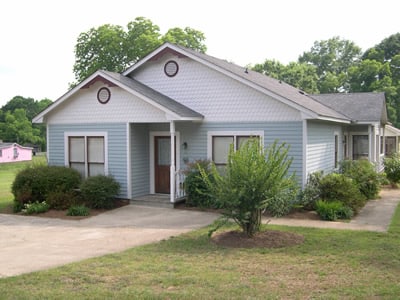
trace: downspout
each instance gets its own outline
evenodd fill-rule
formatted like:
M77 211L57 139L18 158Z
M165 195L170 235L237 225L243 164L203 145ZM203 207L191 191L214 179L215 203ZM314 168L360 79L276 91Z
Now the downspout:
M175 202L175 125L174 121L170 121L170 128L171 144L170 142L171 149L170 154L171 152L170 165L170 202L173 203Z

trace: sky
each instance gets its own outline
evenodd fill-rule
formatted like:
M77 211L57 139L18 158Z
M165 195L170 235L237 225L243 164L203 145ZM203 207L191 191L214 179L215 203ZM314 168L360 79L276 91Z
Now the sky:
M181 0L107 0L20 0L1 3L0 11L0 108L15 96L29 97L38 100L46 98L54 101L68 91L69 83L74 82L73 66L75 57L74 48L79 34L105 24L126 26L137 17L145 17L160 27L161 35L173 27L191 27L204 33L206 38L207 54L244 66L262 63L267 59L274 59L286 64L297 59L304 52L310 50L315 41L327 40L335 36L352 41L364 51L377 44L390 35L400 32L399 0L370 1L344 0L327 1L315 0L206 0L199 1Z

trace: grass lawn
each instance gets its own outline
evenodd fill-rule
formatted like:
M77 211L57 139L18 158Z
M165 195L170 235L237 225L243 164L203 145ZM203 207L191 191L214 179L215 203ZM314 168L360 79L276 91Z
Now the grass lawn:
M4 163L0 164L0 212L12 206L13 198L11 191L11 186L18 171L32 164L46 163L46 159L45 156L34 156L32 161L22 162L8 163ZM1 299L1 294L0 297Z
M400 208L399 205L388 233L382 233L287 227L270 225L265 228L295 232L304 235L306 241L301 245L286 248L270 249L261 248L251 249L229 249L216 246L207 237L207 228L186 234L157 243L130 249L124 252L91 259L49 270L8 278L0 279L0 299L398 299L400 292Z

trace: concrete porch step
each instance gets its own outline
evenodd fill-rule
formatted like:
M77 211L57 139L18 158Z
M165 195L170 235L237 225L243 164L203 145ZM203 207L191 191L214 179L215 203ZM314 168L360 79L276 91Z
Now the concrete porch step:
M168 194L151 194L143 196L137 197L136 197L130 201L130 204L137 205L154 207L173 208L174 208L176 204L183 201L183 199L181 200L177 200L177 202L173 203L170 202L170 195Z

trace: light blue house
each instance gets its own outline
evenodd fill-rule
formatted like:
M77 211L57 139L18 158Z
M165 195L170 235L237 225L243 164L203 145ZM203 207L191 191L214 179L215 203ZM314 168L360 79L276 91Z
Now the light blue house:
M64 95L33 119L33 123L47 123L47 152L49 164L70 166L80 171L83 176L99 174L111 174L118 180L122 187L120 197L130 199L151 194L169 194L170 202L175 202L182 194L182 172L187 162L208 158L220 165L226 164L229 145L233 143L235 147L251 136L257 136L266 147L277 139L290 145L290 155L293 159L291 171L296 173L301 184L305 184L309 173L320 170L330 172L338 167L338 162L345 158L357 159L364 156L380 167L384 152L385 125L387 121L385 99L383 93L309 95L285 83L228 62L175 45L167 43L158 48L121 74L103 71L97 71Z

